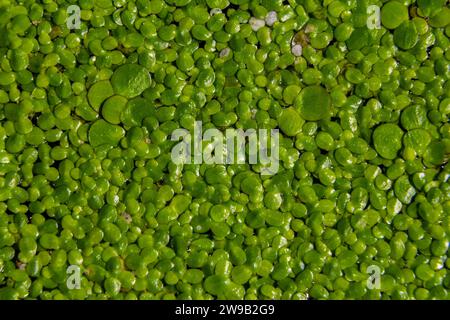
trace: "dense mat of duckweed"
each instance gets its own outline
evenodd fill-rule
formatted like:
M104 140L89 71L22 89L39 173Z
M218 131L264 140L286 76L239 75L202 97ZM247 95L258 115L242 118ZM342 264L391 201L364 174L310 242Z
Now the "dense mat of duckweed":
M0 0L0 299L449 299L450 178L450 8L447 0L138 0L134 1L116 0ZM175 164L171 158L171 133L178 128L192 130L196 121L202 121L204 128L280 129L279 171L273 175L261 175L261 164ZM79 12L81 24L75 28Z

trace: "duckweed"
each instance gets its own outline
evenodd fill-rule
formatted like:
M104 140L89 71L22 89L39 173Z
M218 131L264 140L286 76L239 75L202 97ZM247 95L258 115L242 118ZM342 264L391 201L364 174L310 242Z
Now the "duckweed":
M402 147L402 139L404 133L400 127L394 124L387 123L389 124L383 124L376 128L373 133L373 140L374 146L379 155L387 159L395 159L398 153Z
M449 247L450 235L450 125L450 7L446 0L371 1L259 0L14 1L1 0L0 13L0 299L249 299L450 299ZM197 120L202 122L202 130L216 129L224 133L229 129L279 129L278 171L263 176L263 163L173 163L173 132L195 132ZM67 7L78 4L81 14L79 28L69 29ZM380 26L369 28L369 5L381 6ZM370 269L379 271L380 287L373 287ZM69 286L78 267L80 288ZM246 147L240 149L246 156L256 151ZM206 141L199 146L204 152L212 145Z
M308 86L302 90L296 102L296 107L300 110L300 114L302 115L303 119L310 121L316 121L330 117L331 113L331 100L329 94L323 87L317 86Z
M145 90L150 86L151 80L149 72L142 66L137 64L124 64L116 69L113 74L111 78L111 83L115 93L119 95L123 96L127 98L132 98L138 96Z
M292 108L288 108L283 110L281 115L279 119L280 123L280 128L284 134L285 133L288 136L295 136L301 131L304 121L300 116L296 110Z
M390 1L383 5L381 12L381 21L384 26L389 29L394 29L398 28L401 24L409 19L408 7L404 5L401 2L393 0L395 1Z
M117 145L124 136L125 132L121 126L113 125L108 123L102 119L95 121L90 127L89 132L89 143L94 147L102 145Z
M114 93L113 89L110 82L108 81L99 81L92 85L88 93L88 100L90 104L90 105L94 110L98 112L102 104L107 98L111 97Z

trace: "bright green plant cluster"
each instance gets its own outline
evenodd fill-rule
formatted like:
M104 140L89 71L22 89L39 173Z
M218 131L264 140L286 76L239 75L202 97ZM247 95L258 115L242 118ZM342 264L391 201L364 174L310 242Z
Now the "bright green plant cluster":
M448 256L450 230L450 8L445 0L43 0L0 1L0 299L450 299L450 260ZM260 164L174 164L171 160L171 133L180 127L192 131L195 121L203 121L203 128L280 129L279 171L271 176L261 175ZM80 287L70 287L68 266L80 267ZM78 11L68 10L71 5L79 6L80 29L68 28ZM367 268L380 270L380 287L369 285L373 279Z

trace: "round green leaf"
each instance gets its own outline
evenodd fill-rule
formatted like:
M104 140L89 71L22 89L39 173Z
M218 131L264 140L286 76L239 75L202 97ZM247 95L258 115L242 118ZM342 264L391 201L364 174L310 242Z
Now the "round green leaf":
M406 50L410 49L414 47L418 41L418 34L416 26L413 22L406 21L402 23L399 28L395 29L394 34L394 43L400 48L404 50Z
M423 15L428 16L428 17L433 16L443 7L447 1L448 0L417 0L417 3L420 11Z
M396 196L402 203L407 204L411 203L411 202L413 198L416 194L416 190L414 188L411 184L407 176L401 176L401 177L397 179L394 185L394 191Z
M88 92L88 100L91 106L94 110L99 111L101 105L105 100L115 94L114 93L114 92L110 82L106 80L102 81L100 81L93 84L90 88Z
M112 86L116 94L121 95L127 98L131 98L135 97L139 95L150 86L151 82L151 78L149 72L143 67L139 65L135 64L126 64L117 68L114 73L111 79Z
M408 20L409 16L408 11L408 7L400 2L396 1L391 1L386 3L381 10L381 19L382 23L386 28L390 29L394 29L400 26L404 21Z
M107 100L106 101L102 107L101 112L104 119L110 123L115 124L119 124L120 122L120 118L122 110L124 110L127 104L128 100L121 96L117 95L111 97Z
M92 146L99 146L104 144L113 145L117 145L124 136L125 132L123 128L117 125L111 124L101 119L93 123L89 130L89 141Z
M406 147L409 147L416 151L417 155L422 155L431 141L431 137L427 130L419 128L407 132L404 137L403 142Z
M303 119L310 121L316 121L327 118L331 115L331 100L330 96L327 91L323 88L319 86L310 86L303 89L300 94L296 101L296 107Z
M121 120L124 125L129 127L136 126L140 126L143 119L147 117L155 115L155 108L153 103L147 99L142 98L138 97L129 101L128 102L121 115Z
M384 158L389 159L395 159L399 150L402 148L402 142L403 132L397 125L393 124L383 124L376 128L373 134L373 139L375 148L379 155Z
M450 9L447 7L443 7L438 13L431 17L430 22L429 22L431 26L437 28L441 28L446 27L449 23L450 25Z
M425 108L419 105L416 105L408 107L402 111L401 118L401 125L402 125L404 129L409 130L415 129L423 127L427 120L427 114Z
M298 134L301 130L304 121L300 116L297 111L293 108L288 108L283 110L279 119L279 124L280 128L282 131L284 133L288 136L294 136Z
M425 152L424 157L424 162L425 164L430 166L441 165L448 160L450 153L450 144L449 144L447 139L447 141L438 141L437 140L431 142Z

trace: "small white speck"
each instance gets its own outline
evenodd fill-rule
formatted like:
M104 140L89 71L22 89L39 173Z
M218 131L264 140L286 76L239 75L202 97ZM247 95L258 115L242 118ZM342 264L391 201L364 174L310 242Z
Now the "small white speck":
M222 13L222 10L218 8L214 8L210 10L210 16L213 16L217 14Z
M229 50L231 49L227 47L227 48L222 49L219 54L219 57L222 58L228 56L231 50Z
M274 23L278 21L277 13L274 11L269 11L265 19L265 21L268 26L272 26Z
M18 262L17 265L18 269L21 270L25 270L26 266L26 264L21 262Z
M317 30L316 26L312 25L313 24L309 24L305 27L305 31L303 32L308 33L312 33L316 32L316 28Z
M132 216L129 214L125 212L122 214L122 215L125 220L127 223L131 223L132 221Z
M302 46L300 44L296 44L292 47L291 51L293 55L298 57L302 55Z
M281 22L285 22L291 18L290 15L285 15L281 17L280 20Z
M265 26L265 21L261 19L256 19L258 18L251 17L249 21L249 22L251 26L253 31L257 31L261 28Z

